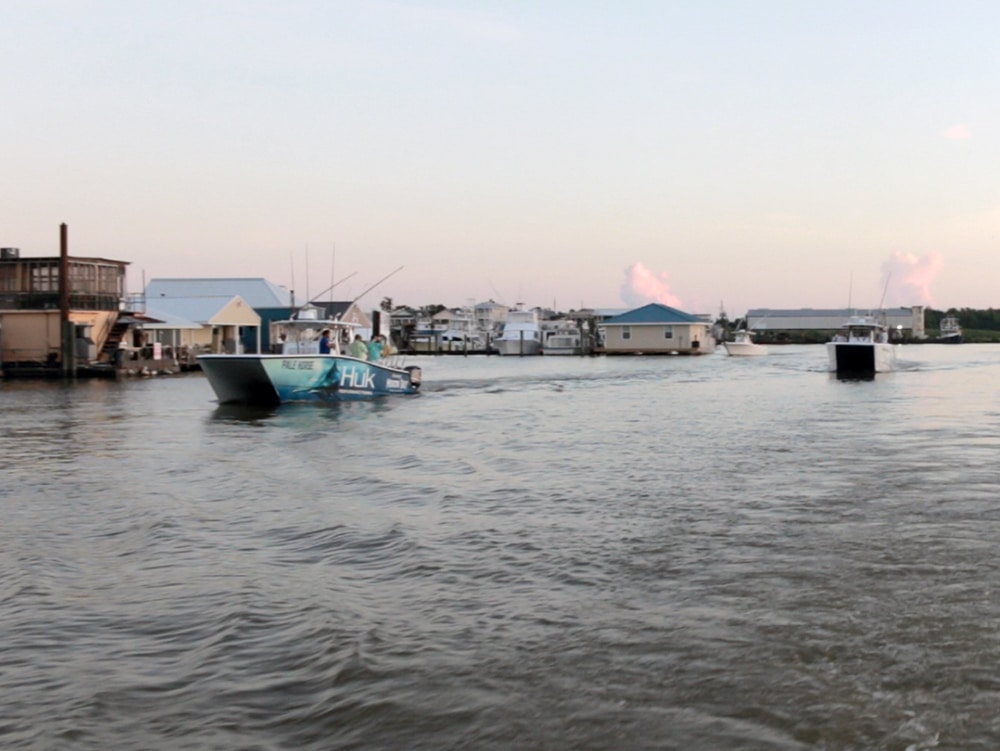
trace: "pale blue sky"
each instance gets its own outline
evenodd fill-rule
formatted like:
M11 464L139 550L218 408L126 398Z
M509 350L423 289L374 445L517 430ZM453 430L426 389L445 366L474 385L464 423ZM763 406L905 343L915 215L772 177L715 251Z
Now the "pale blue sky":
M264 276L302 292L319 290L350 273L336 297L353 297L399 266L405 267L363 300L456 305L490 298L509 304L620 307L656 298L693 312L741 314L750 307L878 306L891 268L886 304L1000 307L1000 95L1000 4L985 2L821 2L793 1L607 2L353 2L0 0L0 149L0 245L19 247L25 256L58 252L58 225L67 222L72 253L130 260L129 289L152 277Z

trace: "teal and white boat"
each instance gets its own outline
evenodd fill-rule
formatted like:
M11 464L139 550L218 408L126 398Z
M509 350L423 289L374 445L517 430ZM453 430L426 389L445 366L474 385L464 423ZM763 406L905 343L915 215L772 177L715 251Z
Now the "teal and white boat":
M336 320L318 319L316 307L306 306L292 319L274 322L275 339L281 342L281 351L273 354L221 354L201 355L197 359L220 403L271 405L292 402L326 402L369 399L382 396L416 394L422 381L420 367L404 365L395 355L373 361L349 355L348 343L356 325ZM321 352L321 341L324 332L328 332L327 341L328 352Z

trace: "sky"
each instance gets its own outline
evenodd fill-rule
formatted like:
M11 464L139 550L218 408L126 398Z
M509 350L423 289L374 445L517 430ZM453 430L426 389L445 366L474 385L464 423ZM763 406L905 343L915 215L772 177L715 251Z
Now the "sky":
M659 301L693 313L741 315L749 308L929 306L1000 308L1000 44L1000 4L976 1L627 0L373 1L303 0L0 0L0 247L19 247L22 257L58 254L60 223L68 224L70 254L129 261L128 291L161 277L263 277L310 297L356 299L366 308L389 296L397 304L459 306L491 299L508 305L623 308Z

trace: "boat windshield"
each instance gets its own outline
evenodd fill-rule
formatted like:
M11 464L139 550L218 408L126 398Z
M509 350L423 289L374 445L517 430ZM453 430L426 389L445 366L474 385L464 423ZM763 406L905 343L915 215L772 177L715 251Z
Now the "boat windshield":
M354 325L338 321L301 319L278 321L272 324L272 339L275 353L287 355L300 354L319 354L323 353L340 354L350 342ZM326 341L324 346L324 336Z

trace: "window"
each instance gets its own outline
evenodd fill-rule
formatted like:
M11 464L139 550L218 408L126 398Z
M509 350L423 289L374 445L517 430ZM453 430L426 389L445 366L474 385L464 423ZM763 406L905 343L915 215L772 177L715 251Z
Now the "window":
M664 339L673 339L673 331L672 326L665 326L664 331Z
M31 274L32 278L30 291L35 293L46 292L55 292L59 291L59 267L48 264L31 265Z
M631 326L623 326L622 331L622 340L631 340Z

